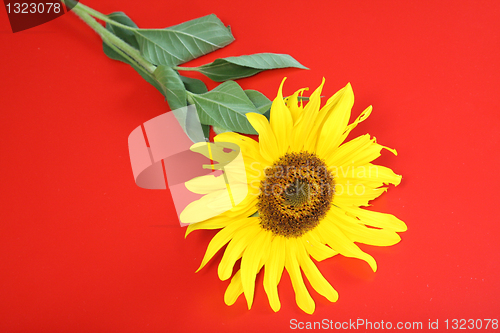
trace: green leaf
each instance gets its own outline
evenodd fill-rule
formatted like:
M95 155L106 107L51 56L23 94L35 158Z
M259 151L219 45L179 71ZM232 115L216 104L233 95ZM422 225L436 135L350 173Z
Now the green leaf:
M163 89L161 85L152 74L147 71L142 67L131 63L131 67L140 74L142 78L155 87L159 92L163 94L164 93Z
M251 112L260 113L240 86L235 81L227 81L207 93L201 94L194 94L188 93L189 98L196 106L201 123L219 127L228 130L248 134L257 134L246 118L245 114Z
M213 126L213 129L216 134L222 134L220 133L230 132L230 131L224 128L220 128L216 126Z
M252 76L262 71L266 70L291 67L307 69L292 57L286 54L260 53L259 54L247 55L242 56L217 59L212 63L190 69L202 73L214 81L219 82ZM181 70L182 66L177 69Z
M179 76L184 84L185 88L189 91L197 94L201 94L207 92L208 90L204 82L198 79L191 78L183 76Z
M270 121L270 109L264 113L262 114L268 119L266 120Z
M183 76L180 76L180 78L184 84L185 88L192 93L201 94L208 92L208 90L204 82L198 79L191 78ZM210 125L202 124L202 128L204 136L208 141L210 134Z
M206 139L209 139L210 133L210 125L202 124L201 124L203 132L204 135Z
M103 41L103 50L106 55L110 58L116 60L121 61L128 64L142 76L146 81L152 85L159 91L163 94L163 90L160 84L154 76L145 69L134 62L130 61L115 51L105 43ZM132 31L120 28L107 23L105 28L117 36L133 47L138 48L138 43L135 36ZM108 15L113 20L128 26L135 28L137 28L137 26L127 15L122 12L115 12Z
M263 94L258 91L248 89L250 90L245 90L245 93L250 100L259 111L259 113L263 114L267 113L270 109L272 104L272 101L270 100Z
M139 49L139 45L135 36L133 32L129 30L123 29L108 23L106 23L106 29L111 32L118 37L134 48ZM121 12L114 12L106 16L115 21L125 25L133 28L137 28L137 26L125 13ZM121 61L130 64L130 62L103 42L103 50L106 55L112 59Z
M161 65L156 68L153 74L156 79L160 85L162 90L162 94L166 97L168 103L171 110L173 110L187 106L187 93L184 84L176 71L167 66Z
M134 31L136 37L139 44L141 54L149 61L156 65L160 65L175 66L209 53L227 45L233 41L234 39L229 29L213 14L206 16L163 29L139 29Z
M185 133L190 139L193 143L200 142L205 142L205 135L203 127L200 123L195 107L192 105L190 105L185 107L179 108L172 111L179 124Z

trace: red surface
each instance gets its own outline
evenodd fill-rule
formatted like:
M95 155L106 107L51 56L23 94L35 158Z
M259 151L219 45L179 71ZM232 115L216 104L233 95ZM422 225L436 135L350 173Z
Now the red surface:
M361 246L376 258L380 270L373 274L366 263L338 256L317 265L341 296L337 303L330 303L312 290L317 305L315 315L306 315L296 306L290 280L285 273L279 288L283 308L276 314L269 308L260 275L253 308L248 312L243 296L230 308L222 302L228 281L218 281L217 268L220 254L201 272L195 273L214 231L197 231L184 240L185 229L177 225L168 191L143 190L134 184L128 155L127 136L136 126L168 110L161 95L127 66L103 56L99 37L71 13L41 26L13 35L4 9L0 9L1 136L0 285L0 332L221 332L290 331L290 320L306 321L364 319L374 322L405 322L439 320L442 329L445 319L500 319L499 217L500 75L500 1L349 1L324 3L297 1L183 1L88 1L84 3L105 13L124 10L140 27L163 27L214 12L234 30L235 43L192 64L201 64L220 57L260 52L289 53L311 70L281 69L239 81L243 87L261 90L272 99L283 76L288 76L285 95L305 86L316 87L324 75L327 79L324 95L328 96L351 81L356 96L353 117L373 103L374 111L368 120L359 125L351 137L369 132L381 143L398 150L399 157L386 153L377 161L403 175L403 183L373 202L374 209L395 214L409 225L399 244L388 248Z

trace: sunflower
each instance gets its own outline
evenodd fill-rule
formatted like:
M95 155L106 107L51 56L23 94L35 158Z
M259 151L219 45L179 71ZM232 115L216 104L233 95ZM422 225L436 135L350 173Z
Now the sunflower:
M295 292L297 305L308 314L314 313L315 304L304 283L302 272L316 291L334 303L338 298L338 294L317 268L313 260L321 261L339 254L366 261L375 272L377 268L375 259L360 249L355 243L388 247L401 241L398 233L407 230L405 223L391 215L360 208L386 191L388 184L399 185L401 177L388 168L371 163L384 148L396 154L395 150L382 146L367 134L343 143L353 129L370 115L372 107L368 107L352 124L348 124L354 99L350 83L336 93L320 109L322 84L313 92L305 106L301 97L305 88L284 99L282 94L283 80L271 108L270 121L258 113L247 113L247 118L259 135L259 142L245 136L231 132L218 134L213 141L233 143L240 147L246 173L245 197L225 213L203 219L206 204L201 200L192 203L181 213L181 220L191 220L193 216L202 221L188 226L186 234L198 229L221 229L211 240L198 271L223 247L227 245L218 268L218 275L221 280L232 278L224 295L225 304L232 305L243 292L250 310L253 301L256 275L264 268L263 285L272 309L277 312L281 307L277 287L286 268ZM204 176L186 183L186 187L194 192L209 195L225 192L223 184L213 176ZM241 258L240 269L233 275L234 264Z

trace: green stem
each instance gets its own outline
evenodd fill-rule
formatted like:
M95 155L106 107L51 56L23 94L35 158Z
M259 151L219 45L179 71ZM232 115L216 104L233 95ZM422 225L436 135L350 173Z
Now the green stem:
M135 28L123 24L113 20L108 17L108 16L101 13L79 2L77 3L73 0L64 0L65 2L72 3L74 7L73 8L77 6L79 8L78 9L82 10L88 14L92 16L105 22L121 28L127 30L134 31L139 29Z
M200 72L199 67L188 67L174 66L173 69L180 71L195 71Z
M99 34L103 41L113 49L129 60L136 62L141 67L151 74L156 70L156 66L152 64L143 57L138 50L127 43L109 31L94 19L88 11L89 8L79 3L78 3L73 7L72 11L93 29L97 33ZM111 20L108 17L107 20L118 23ZM93 10L91 10L94 12L99 13Z
M194 100L192 96L196 95L195 94L187 90L186 91L187 95L187 99L188 103L192 105L195 104Z

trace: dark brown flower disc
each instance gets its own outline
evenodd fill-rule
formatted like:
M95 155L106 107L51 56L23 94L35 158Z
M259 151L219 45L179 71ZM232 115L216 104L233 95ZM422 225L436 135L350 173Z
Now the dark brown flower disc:
M328 170L325 162L312 153L303 151L288 153L281 157L270 167L265 170L265 177L260 184L260 192L257 205L261 227L272 232L276 235L288 237L298 237L315 228L330 209L334 192L334 177Z

